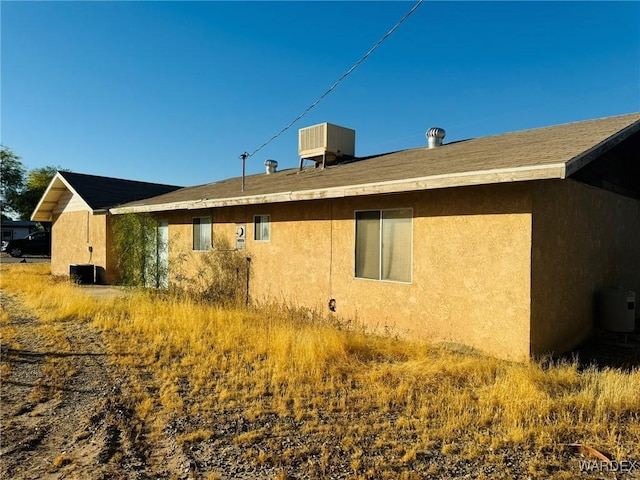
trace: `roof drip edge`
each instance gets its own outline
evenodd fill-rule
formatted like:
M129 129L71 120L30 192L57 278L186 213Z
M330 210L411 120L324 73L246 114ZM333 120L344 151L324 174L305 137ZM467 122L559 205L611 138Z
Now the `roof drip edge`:
M260 195L232 197L215 199L203 199L163 204L122 207L109 208L111 214L142 213L181 210L189 210L244 205L274 203L347 197L354 196L397 193L444 188L547 179L564 179L566 175L566 164L561 163L487 170L438 175L399 180L309 190L280 192Z

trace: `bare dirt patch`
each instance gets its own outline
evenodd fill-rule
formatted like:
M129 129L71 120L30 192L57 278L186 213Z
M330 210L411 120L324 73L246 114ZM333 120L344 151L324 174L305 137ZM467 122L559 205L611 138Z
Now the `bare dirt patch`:
M181 469L173 462L161 461L144 439L144 426L135 421L133 411L128 405L125 382L120 380L99 334L86 323L75 321L57 323L55 334L21 306L17 298L0 291L2 308L6 316L2 326L1 362L2 372L0 421L2 428L0 448L0 478L25 479L56 479L63 478L86 479L140 479L170 477ZM155 450L161 450L164 446L159 442Z

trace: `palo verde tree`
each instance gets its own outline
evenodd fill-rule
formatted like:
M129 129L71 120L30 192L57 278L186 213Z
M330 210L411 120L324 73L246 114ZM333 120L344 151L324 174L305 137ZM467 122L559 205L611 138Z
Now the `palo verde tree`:
M116 259L116 268L119 278L119 283L130 286L158 286L160 277L167 273L162 272L157 260L158 244L157 230L158 226L157 221L147 214L137 214L129 213L115 217L113 224L114 254Z

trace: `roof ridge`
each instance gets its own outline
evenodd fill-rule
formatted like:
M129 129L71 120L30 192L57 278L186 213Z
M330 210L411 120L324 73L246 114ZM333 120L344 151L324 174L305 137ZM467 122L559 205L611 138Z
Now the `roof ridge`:
M177 185L160 183L144 181L140 180L136 180L105 176L90 174L76 172L66 171L59 171L56 172L65 178L69 175L82 177L89 178L99 179L110 180L121 182L134 183L141 184L162 186L184 188L183 186Z

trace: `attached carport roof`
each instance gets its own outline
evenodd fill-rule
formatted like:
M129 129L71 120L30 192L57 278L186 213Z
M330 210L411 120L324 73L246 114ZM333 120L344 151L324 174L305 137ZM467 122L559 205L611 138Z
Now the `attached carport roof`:
M256 204L414 191L440 188L543 179L565 179L640 130L640 113L623 115L479 138L444 145L435 149L418 148L368 157L322 169L307 168L300 172L296 169L283 170L277 173L246 176L245 191L241 192L241 177L203 185L183 188L160 196L133 202L110 209L111 213L144 212L208 208L235 205Z
M47 188L31 217L35 221L52 221L53 212L64 193L68 191L78 196L85 206L87 210L93 213L100 210L105 210L114 206L129 202L159 195L182 188L178 186L151 183L68 172L57 172Z

